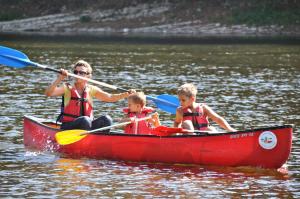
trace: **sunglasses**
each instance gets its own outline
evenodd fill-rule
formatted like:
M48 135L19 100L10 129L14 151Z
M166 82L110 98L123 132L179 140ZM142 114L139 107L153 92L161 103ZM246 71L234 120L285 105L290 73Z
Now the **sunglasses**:
M80 71L74 70L74 74L78 75L76 74L83 75L89 75L89 73L84 71Z

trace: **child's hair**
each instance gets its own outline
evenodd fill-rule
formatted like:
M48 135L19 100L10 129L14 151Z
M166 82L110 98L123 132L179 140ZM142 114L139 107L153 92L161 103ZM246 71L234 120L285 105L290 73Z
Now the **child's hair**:
M188 83L184 84L178 88L177 93L177 95L183 95L189 98L192 97L196 97L197 93L197 88L191 83Z
M93 73L92 72L92 68L89 63L83 60L78 60L74 65L74 69L79 66L83 66L83 67L87 68L89 74Z
M145 106L146 104L146 97L144 93L142 92L138 92L131 94L128 96L128 100L130 100L134 103L136 104L140 104L141 106Z

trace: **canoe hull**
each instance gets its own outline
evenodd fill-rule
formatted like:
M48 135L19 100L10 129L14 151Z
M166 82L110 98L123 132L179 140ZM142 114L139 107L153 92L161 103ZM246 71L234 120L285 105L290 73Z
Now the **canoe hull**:
M88 158L118 160L140 162L166 163L173 164L189 164L206 165L229 166L251 166L265 168L280 168L287 160L291 151L292 141L292 126L288 125L244 131L233 133L206 135L190 135L161 137L148 135L105 134L92 134L79 141L69 145L59 146L55 139L55 133L59 131L57 128L49 127L50 123L43 123L38 121L32 117L24 116L24 145L29 148L57 152L75 158L87 157Z

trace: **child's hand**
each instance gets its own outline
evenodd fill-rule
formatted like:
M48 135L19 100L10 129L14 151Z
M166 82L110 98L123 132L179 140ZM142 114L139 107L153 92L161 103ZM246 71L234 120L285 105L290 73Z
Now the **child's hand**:
M160 126L159 115L157 112L155 113L151 116L151 122L155 127Z
M159 115L156 111L154 114L153 113L151 117L154 121L155 120L159 119Z
M156 113L158 112L154 113L150 116L152 117L146 120L146 121L150 123L154 123L158 118L158 113Z
M136 123L137 121L136 122L137 118L138 117L132 117L128 118L128 122L129 121L132 123Z

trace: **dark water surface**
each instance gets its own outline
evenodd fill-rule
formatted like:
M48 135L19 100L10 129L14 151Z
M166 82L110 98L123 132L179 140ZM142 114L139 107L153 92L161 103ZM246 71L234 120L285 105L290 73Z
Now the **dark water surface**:
M286 124L295 124L292 154L282 171L254 168L211 167L133 163L103 160L79 159L67 159L48 152L27 151L23 146L22 115L31 115L42 118L55 119L59 111L60 98L46 98L43 94L44 90L56 76L56 74L31 67L22 69L0 66L0 98L1 104L0 121L0 197L43 198L65 197L88 198L204 198L238 198L242 197L255 198L300 198L300 143L299 138L300 114L300 46L279 44L223 45L201 45L141 44L110 42L46 41L33 40L0 40L0 44L23 51L33 61L56 68L68 68L79 59L87 60L94 68L94 79L124 88L134 88L141 89L149 95L175 94L177 87L186 82L191 82L198 86L198 102L204 101L237 129ZM96 114L107 113L118 119L122 114L121 108L127 105L125 100L115 103L95 102ZM159 111L162 123L166 125L172 125L173 116Z

